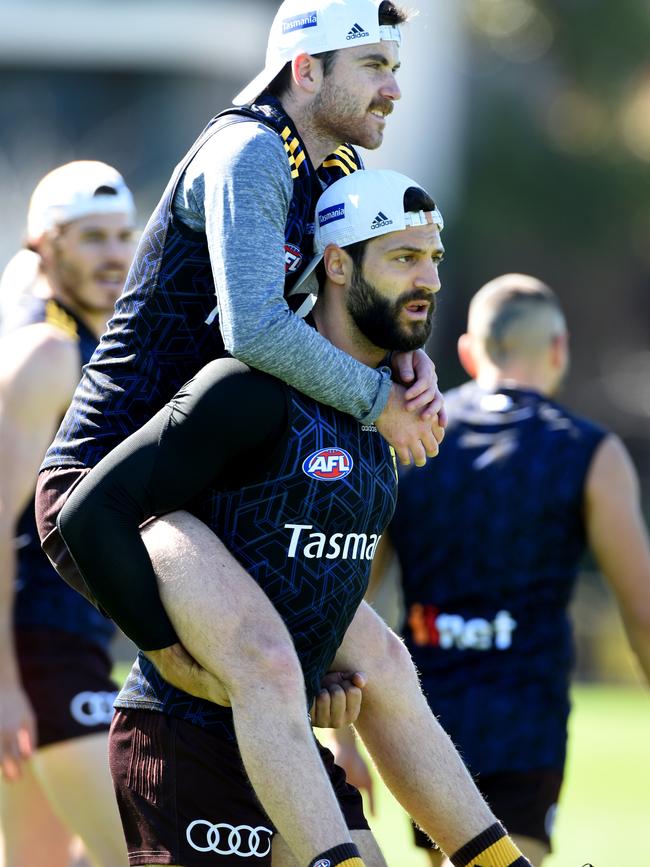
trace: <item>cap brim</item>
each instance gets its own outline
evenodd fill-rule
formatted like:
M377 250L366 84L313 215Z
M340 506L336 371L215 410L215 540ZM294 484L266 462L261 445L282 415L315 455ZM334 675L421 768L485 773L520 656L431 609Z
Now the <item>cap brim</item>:
M232 104L239 106L252 103L259 94L269 85L282 69L285 64L283 63L277 67L266 67L233 98Z
M304 284L314 271L316 267L323 258L323 254L321 253L314 257L309 264L298 280L290 290L289 295L300 294L302 288L302 293L306 294L307 289L304 289Z

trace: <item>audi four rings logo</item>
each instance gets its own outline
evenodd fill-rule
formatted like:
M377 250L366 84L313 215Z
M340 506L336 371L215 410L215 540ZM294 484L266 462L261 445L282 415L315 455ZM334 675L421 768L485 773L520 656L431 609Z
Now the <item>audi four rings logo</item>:
M70 705L70 711L73 718L80 724L86 726L93 726L103 724L110 724L113 716L113 703L116 697L117 692L99 692L83 691L72 698Z
M191 822L186 831L186 837L189 844L193 849L199 852L212 852L222 855L236 855L242 857L264 857L270 854L273 831L263 826L252 827L247 825L233 826L227 823L212 823L206 820L198 819Z

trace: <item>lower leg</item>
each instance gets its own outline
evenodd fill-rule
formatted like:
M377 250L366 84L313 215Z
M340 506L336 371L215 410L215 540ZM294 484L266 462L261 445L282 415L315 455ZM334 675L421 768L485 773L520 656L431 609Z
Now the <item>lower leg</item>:
M306 865L326 851L352 840L319 755L307 715L303 675L288 630L262 590L241 567L209 529L187 513L177 512L149 524L143 536L157 573L161 597L182 643L199 663L223 682L231 707L242 761L260 802L301 865Z

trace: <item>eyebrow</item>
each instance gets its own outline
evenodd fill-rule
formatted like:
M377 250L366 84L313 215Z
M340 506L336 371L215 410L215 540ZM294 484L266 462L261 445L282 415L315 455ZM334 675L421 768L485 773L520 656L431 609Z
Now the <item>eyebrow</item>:
M379 53L361 55L358 59L361 62L371 60L378 62L386 66L390 66L392 70L396 71L401 68L401 62L396 62L395 64L391 64L387 58L383 54Z
M406 245L402 245L389 251L391 253L398 253L409 252L421 254L425 254L426 252L424 248L417 246ZM436 249L432 255L442 256L445 252L445 248L441 245Z

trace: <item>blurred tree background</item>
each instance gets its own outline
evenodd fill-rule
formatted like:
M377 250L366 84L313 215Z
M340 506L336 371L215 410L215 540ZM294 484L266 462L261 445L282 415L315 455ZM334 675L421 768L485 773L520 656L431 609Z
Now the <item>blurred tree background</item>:
M617 430L627 440L646 483L650 475L650 348L648 344L648 291L650 270L650 5L644 0L623 0L614 4L603 0L473 0L466 6L472 46L466 126L463 203L446 233L454 284L464 297L444 298L453 325L437 336L445 357L453 355L452 339L463 326L467 298L487 279L505 270L527 271L546 279L561 295L573 336L573 366L565 397L572 406Z

